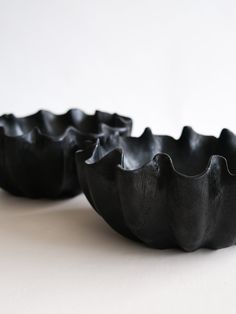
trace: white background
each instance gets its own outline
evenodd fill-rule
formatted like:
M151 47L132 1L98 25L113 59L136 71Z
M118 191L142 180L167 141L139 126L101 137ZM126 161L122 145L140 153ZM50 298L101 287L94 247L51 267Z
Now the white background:
M192 125L198 132L218 135L222 127L227 127L236 133L236 1L200 0L196 1L106 0L40 0L0 0L0 113L13 112L19 116L32 113L41 108L49 109L59 114L71 107L79 107L90 113L97 109L125 114L134 118L134 135L139 135L148 124L155 133L166 133L178 137L183 125ZM93 211L83 196L60 202L36 201L16 198L0 192L0 312L5 314L12 313L61 314L94 313L98 314L117 313L235 313L236 305L235 293L236 285L236 248L230 248L214 252L203 250L188 254L177 251L161 251L144 248L121 237L111 230Z

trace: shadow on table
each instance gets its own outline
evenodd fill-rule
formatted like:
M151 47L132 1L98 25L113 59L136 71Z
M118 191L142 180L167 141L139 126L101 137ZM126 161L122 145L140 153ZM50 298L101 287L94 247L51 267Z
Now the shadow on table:
M67 200L54 201L44 200L35 200L17 197L11 195L1 190L0 193L0 224L1 236L13 235L25 241L29 241L33 245L49 246L52 248L60 248L71 250L71 249L79 251L86 249L86 251L96 251L100 254L105 254L119 255L123 254L149 256L167 257L180 256L201 255L208 255L214 252L209 250L200 250L193 253L184 253L179 250L157 250L148 248L143 245L124 238L112 230L103 220L91 207L83 195Z

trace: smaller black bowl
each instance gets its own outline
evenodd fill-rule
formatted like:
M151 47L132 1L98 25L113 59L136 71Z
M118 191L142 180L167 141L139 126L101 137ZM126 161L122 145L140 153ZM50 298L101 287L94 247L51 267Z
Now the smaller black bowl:
M180 138L176 140L169 136L162 136L152 135L150 129L146 129L140 138L129 137L123 138L115 136L102 140L84 150L76 153L76 159L78 174L82 189L93 207L111 227L124 236L141 242L153 248L165 249L178 247L186 251L192 251L202 247L216 249L234 245L236 241L236 175L231 174L236 172L236 136L225 128L219 138L197 134L190 127L185 127Z
M95 142L97 138L107 137L110 134L115 133L123 135L129 135L132 127L132 119L115 114L112 115L101 111L96 111L94 115L88 115L78 109L71 109L67 113L60 115L56 115L48 111L41 110L35 114L22 118L18 118L11 114L3 115L0 118L0 187L15 195L33 198L62 198L74 196L81 191L75 168L74 153L79 149L85 148L87 141Z

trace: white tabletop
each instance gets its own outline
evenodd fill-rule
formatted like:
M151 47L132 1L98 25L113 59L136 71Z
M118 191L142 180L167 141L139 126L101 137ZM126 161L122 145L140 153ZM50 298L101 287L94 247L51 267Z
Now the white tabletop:
M155 250L147 248L122 237L109 228L90 206L83 195L70 200L57 202L30 200L11 196L4 192L0 192L0 292L1 308L4 314L12 313L37 314L48 313L52 314L93 313L103 314L114 313L187 313L233 313L236 305L235 293L236 285L236 270L235 266L236 256L236 247L229 248L216 251L202 250L192 253L185 253L175 250Z

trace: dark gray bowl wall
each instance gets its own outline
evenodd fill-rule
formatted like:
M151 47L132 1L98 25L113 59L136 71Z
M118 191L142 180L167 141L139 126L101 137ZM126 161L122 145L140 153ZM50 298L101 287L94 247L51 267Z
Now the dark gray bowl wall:
M0 117L0 187L15 195L37 198L60 198L73 196L81 192L80 185L76 174L74 156L76 150L85 148L87 141L94 142L97 138L101 138L113 133L125 135L129 135L132 127L132 121L128 118L97 111L94 115L88 115L78 109L73 109L62 115L56 115L50 112L42 110L33 115L22 118L18 118L13 115L4 115Z
M199 135L190 128L185 127L180 139L176 140L168 136L153 136L148 128L140 138L125 138L111 137L106 140L99 141L96 146L87 149L76 154L78 174L83 190L94 209L98 212L111 227L123 235L141 242L149 246L160 249L178 247L186 251L192 251L202 247L214 249L226 247L235 244L236 240L236 176L229 172L236 172L236 136L227 130L223 130L219 138L208 136Z

